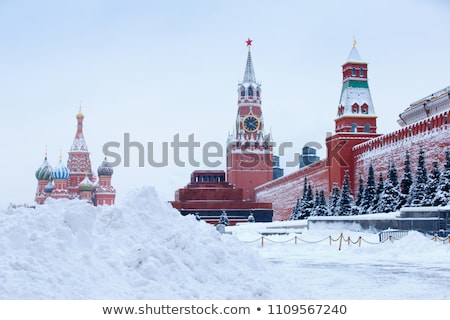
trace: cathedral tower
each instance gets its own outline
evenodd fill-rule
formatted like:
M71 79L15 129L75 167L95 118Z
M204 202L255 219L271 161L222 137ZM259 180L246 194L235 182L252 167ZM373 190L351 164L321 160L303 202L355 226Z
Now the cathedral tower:
M47 159L47 153L41 166L36 170L35 175L35 176L38 181L38 183L35 197L35 201L39 204L43 204L45 201L47 197L46 192L47 194L48 188L46 189L47 185L51 184L52 174L52 168L49 163Z
M345 171L349 171L350 181L355 181L354 162L352 148L356 145L381 135L376 133L376 118L368 83L368 70L367 63L363 62L356 47L356 39L348 57L347 62L342 65L343 83L335 123L335 134L326 138L327 152L327 163L330 167L329 174L329 181L330 187L335 182L341 185L344 178ZM353 190L356 186L351 186Z
M228 137L227 146L227 180L238 188L243 189L244 200L251 201L255 201L254 188L267 182L273 180L273 158L271 140L270 135L265 135L264 130L264 121L261 106L261 85L256 82L251 53L251 49L252 40L247 39L248 54L243 81L238 86L238 107L235 125L235 132Z
M86 173L91 181L95 181L94 180L91 167L91 163L89 153L84 136L83 131L83 124L84 116L82 112L80 106L80 112L76 115L77 123L77 129L75 137L69 152L69 158L68 156L67 166L70 172L70 175L68 183L68 190L71 198L79 197L80 193L79 184L86 177Z
M67 188L68 186L68 181L70 176L70 172L68 168L63 164L61 157L57 165L52 172L52 179L54 182L54 187L51 193L51 197L57 199L62 199L60 198L69 199L69 193Z
M95 193L96 205L113 205L115 202L116 190L111 184L111 180L113 173L113 169L107 161L106 156L102 164L98 168L97 172L99 177L98 184L95 189Z

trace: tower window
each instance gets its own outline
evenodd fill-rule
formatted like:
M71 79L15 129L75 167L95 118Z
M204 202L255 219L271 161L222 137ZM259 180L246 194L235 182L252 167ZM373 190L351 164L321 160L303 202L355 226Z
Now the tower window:
M362 68L360 68L360 77L364 77L364 69Z
M363 104L361 108L361 112L364 114L368 114L368 106L367 104Z
M245 97L245 88L244 87L242 88L240 93L241 97Z
M356 76L356 69L354 68L352 68L352 76Z
M364 126L364 132L366 133L370 133L370 124L368 123L367 122Z
M259 99L260 95L260 91L258 88L256 91L256 95Z
M359 108L358 103L357 105L356 103L352 105L352 113L359 113Z
M249 97L253 97L253 87L250 86L248 89L248 95Z
M351 132L357 132L357 124L356 123L352 123L351 128Z

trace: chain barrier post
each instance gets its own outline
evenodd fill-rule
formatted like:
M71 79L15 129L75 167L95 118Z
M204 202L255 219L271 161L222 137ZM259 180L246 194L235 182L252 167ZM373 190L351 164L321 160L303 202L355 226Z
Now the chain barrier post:
M347 239L348 246L350 246L351 242L351 239L349 235Z
M332 244L332 238L330 234L329 239L329 243L331 247Z
M297 245L297 236L295 236L294 240L295 238L295 245Z
M343 235L341 232L339 239L339 250L340 252L342 245Z
M359 236L358 243L359 243L359 247L361 247L362 238L363 237Z
M261 237L261 247L264 247L264 237Z

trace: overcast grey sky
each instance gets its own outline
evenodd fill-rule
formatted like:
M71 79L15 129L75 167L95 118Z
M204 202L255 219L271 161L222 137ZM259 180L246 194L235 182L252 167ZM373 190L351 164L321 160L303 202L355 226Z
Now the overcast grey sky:
M323 1L110 1L103 0L75 1L16 1L0 0L0 83L2 119L1 131L3 144L0 162L3 174L0 186L0 205L33 201L37 181L33 174L43 160L46 144L50 163L56 166L61 148L65 162L76 131L76 114L81 103L85 119L85 135L95 171L103 157L102 145L113 140L123 145L124 134L128 133L131 140L143 143L154 142L155 150L161 150L163 142L171 142L176 134L185 142L191 133L202 146L211 140L225 145L228 132L232 131L237 109L237 85L243 76L247 52L245 41L249 36L253 41L252 54L256 77L262 84L263 110L266 130L271 130L275 142L292 142L297 153L306 142L315 141L323 145L327 130L332 132L342 83L341 66L345 61L356 37L361 58L369 63L369 83L378 120L378 132L386 133L398 128L397 117L411 102L450 85L449 41L450 19L450 6L447 1L392 0L364 1L357 0ZM177 167L173 161L173 155L169 152L169 166L164 168L138 167L137 154L131 154L130 167L116 166L113 182L118 194L118 203L133 186L154 185L163 199L172 200L174 191L188 183L192 167ZM201 147L195 153L196 160L202 160Z

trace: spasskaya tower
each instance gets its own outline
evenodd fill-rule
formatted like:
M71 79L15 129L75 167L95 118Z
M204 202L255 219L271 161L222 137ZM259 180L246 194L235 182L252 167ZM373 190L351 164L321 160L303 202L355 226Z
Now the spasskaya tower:
M252 40L248 39L246 42L248 49L248 54L243 81L238 86L238 108L237 112L234 132L228 137L227 146L227 180L238 188L243 189L244 200L251 201L255 200L254 188L273 179L273 158L271 138L270 134L265 134L264 129L264 120L261 107L261 84L256 82L251 53Z

